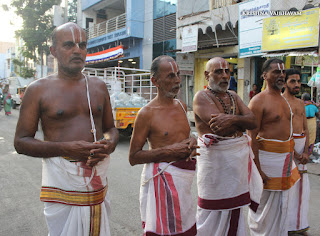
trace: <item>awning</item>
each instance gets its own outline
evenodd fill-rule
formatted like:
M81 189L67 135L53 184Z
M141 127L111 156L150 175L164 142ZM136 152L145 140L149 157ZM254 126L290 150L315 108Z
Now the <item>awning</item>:
M121 45L116 47L115 47L98 52L90 54L87 54L86 60L86 64L91 64L98 63L115 59L123 56L123 46Z
M311 56L318 57L319 55L317 51L315 50L311 51L293 51L277 52L271 52L265 53L260 57L271 57L288 56Z

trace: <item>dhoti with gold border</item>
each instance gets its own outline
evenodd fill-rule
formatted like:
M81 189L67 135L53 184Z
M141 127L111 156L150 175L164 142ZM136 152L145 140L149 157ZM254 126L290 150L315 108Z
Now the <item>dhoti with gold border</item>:
M286 141L265 139L258 137L259 153L259 160L262 171L270 178L264 186L264 190L261 197L260 204L256 212L249 210L248 219L249 227L252 235L276 235L280 236L288 234L289 224L289 210L288 212L290 197L297 186L296 182L300 179L300 175L293 159L294 140L292 139Z
M59 236L57 235L68 236L72 235L83 236L87 235L94 236L110 236L109 220L110 210L110 204L107 195L108 184L107 183L107 169L109 165L109 157L100 162L93 168L87 166L82 162L71 162L61 157L43 158L42 185L40 199L45 204L44 212L46 219L50 236Z

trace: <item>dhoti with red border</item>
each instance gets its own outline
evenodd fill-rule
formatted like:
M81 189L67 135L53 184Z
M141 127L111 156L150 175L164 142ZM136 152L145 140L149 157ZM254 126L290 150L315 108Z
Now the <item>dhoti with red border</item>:
M300 179L300 175L293 159L293 153L294 143L293 139L286 141L265 139L258 137L259 153L259 158L261 170L270 178L264 186L264 190L261 197L260 204L256 212L249 209L248 220L250 231L252 235L274 235L283 236L288 234L289 224L289 216L290 198L295 190L293 189L297 187L296 182Z
M84 236L88 235L93 236L110 236L109 220L110 210L110 204L107 195L107 169L109 165L109 157L100 162L93 168L87 166L82 162L71 162L61 157L55 157L53 158L47 158L43 159L42 184L40 199L45 204L44 212L46 219L50 236L69 236L71 235Z
M168 163L150 163L144 165L141 178L140 199L140 209L142 221L142 225L144 230L144 235L149 236L167 235L186 236L193 236L197 234L196 226L194 202L191 193L191 187L195 172L195 164L192 168L186 169L180 168L172 165L168 166Z
M197 226L198 232L198 236L206 236L210 235L223 236L238 236L247 235L247 231L245 221L243 214L243 208L248 205L255 211L258 207L263 187L261 177L253 160L254 156L250 144L250 138L245 135L241 137L223 140L219 140L213 134L206 134L198 138L199 151L200 155L197 160L198 166L197 176L198 194Z
M295 159L296 164L298 168L301 178L297 185L298 185L292 195L293 195L290 201L289 213L290 217L289 222L289 232L294 233L299 233L307 231L309 229L308 216L309 205L310 193L310 186L309 179L307 171L307 165L299 164L299 161ZM299 135L297 134L293 134L295 145L294 149L297 153L301 155L304 151L305 147L306 136L303 134Z

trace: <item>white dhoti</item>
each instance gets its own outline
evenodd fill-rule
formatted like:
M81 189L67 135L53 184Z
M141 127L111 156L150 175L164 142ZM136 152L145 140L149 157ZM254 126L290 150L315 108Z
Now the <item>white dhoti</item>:
M290 214L289 231L293 233L293 232L297 233L306 231L309 229L308 218L309 203L310 193L310 188L309 179L307 171L307 166L305 165L299 164L299 161L295 160L301 177L297 187L290 198L291 199L290 204L289 210ZM293 135L295 143L295 150L298 154L302 154L304 150L306 138L305 135L297 135L295 134Z
M98 163L93 169L87 166L82 162L71 162L61 157L43 159L42 184L40 200L44 202L45 206L44 212L46 219L50 236L68 236L72 235L83 236L91 235L110 236L110 231L109 222L110 206L107 194L108 185L107 184L107 170L109 163L109 157Z
M196 231L194 202L191 193L191 187L195 171L195 170L182 169L175 166L170 165L160 174L156 176L155 175L162 171L169 163L150 163L144 165L141 178L140 199L140 207L142 222L144 230L144 235L150 235L154 236L159 235L179 235L192 236L196 235Z
M198 196L197 224L198 236L202 236L215 235L219 236L230 235L239 235L237 236L247 235L246 225L243 216L243 207L249 204L253 211L257 209L260 199L263 187L262 180L255 164L253 160L254 156L249 143L249 137L245 135L241 137L215 142L215 136L211 134L206 134L198 139L199 151L200 155L197 161L198 169L197 174Z
M258 138L259 146L259 159L262 171L270 178L264 186L264 189L259 206L256 212L249 210L248 219L249 227L252 235L271 235L284 236L288 234L289 222L289 212L288 210L290 198L297 185L296 183L300 177L298 170L293 160L293 151L294 145L293 138L287 141L275 140L269 140Z

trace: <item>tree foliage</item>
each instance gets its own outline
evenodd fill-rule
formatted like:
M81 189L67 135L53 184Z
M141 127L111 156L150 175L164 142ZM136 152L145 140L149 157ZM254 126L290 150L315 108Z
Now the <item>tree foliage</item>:
M77 23L77 0L68 0L68 22L72 22Z
M24 45L23 56L37 61L39 55L41 60L44 54L49 55L49 43L51 34L54 27L52 23L52 17L51 12L53 5L59 5L62 0L12 0L10 5L16 9L15 13L23 19L23 24L21 29L16 32L17 36L21 37L24 41ZM42 59L41 62L42 65Z
M12 60L12 63L16 66L18 67L17 73L18 73L20 77L26 78L30 78L35 76L35 72L36 72L34 69L30 68L29 69L26 65L25 67L25 63L24 61L20 61L20 60L16 58Z

